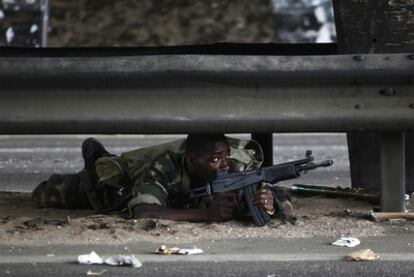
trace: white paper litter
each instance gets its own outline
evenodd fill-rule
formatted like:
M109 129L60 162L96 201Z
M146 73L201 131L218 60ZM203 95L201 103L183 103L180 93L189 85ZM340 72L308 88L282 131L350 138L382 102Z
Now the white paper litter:
M108 257L104 260L95 252L93 251L89 254L79 255L78 258L78 262L81 264L88 264L86 265L95 264L105 264L103 263L113 266L122 266L129 265L137 268L142 266L142 263L133 255L116 255Z
M130 265L136 268L141 267L142 265L142 263L133 255L117 255L115 256L111 256L105 259L105 263L109 265L116 266L121 266Z
M169 255L173 254L186 255L203 254L203 250L195 247L194 248L190 248L168 247L166 245L162 245L155 251L158 254Z
M78 262L81 264L102 264L104 263L102 258L98 255L97 254L97 253L93 251L89 254L79 255L78 258Z
M11 43L13 39L15 34L13 29L14 28L10 27L6 30L6 40L9 45Z
M178 250L178 254L184 255L188 255L201 254L203 253L203 250L198 248L194 248L190 249L180 249Z
M30 33L32 34L38 31L38 29L39 29L37 24L33 24L30 29Z
M361 243L359 239L351 237L341 237L343 238L339 239L332 243L332 245L339 246L350 247L354 247L360 244Z

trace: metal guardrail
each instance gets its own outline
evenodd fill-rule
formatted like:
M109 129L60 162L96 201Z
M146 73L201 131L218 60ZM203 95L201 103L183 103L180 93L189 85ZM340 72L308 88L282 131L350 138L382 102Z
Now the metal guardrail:
M174 55L67 57L0 57L0 134L143 133L234 132L341 132L358 130L377 131L408 131L414 129L414 54L371 54L365 55L294 56Z

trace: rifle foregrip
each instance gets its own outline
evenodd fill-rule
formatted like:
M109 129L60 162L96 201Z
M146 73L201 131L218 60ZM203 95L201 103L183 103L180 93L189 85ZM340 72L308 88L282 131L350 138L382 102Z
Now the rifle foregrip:
M262 226L269 222L271 218L270 217L263 209L258 207L254 206L252 200L256 191L257 186L255 185L257 184L253 184L244 188L243 191L247 205L251 214L252 215L254 224L258 226Z

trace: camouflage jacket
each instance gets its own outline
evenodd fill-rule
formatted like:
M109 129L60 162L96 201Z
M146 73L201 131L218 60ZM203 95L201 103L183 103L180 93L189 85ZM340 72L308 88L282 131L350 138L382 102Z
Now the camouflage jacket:
M210 199L205 198L200 200L190 201L177 200L176 195L193 187L183 164L183 159L185 151L185 140L183 139L161 145L136 150L124 153L118 157L106 157L98 159L96 163L96 173L98 177L98 188L108 185L120 189L127 188L129 196L127 206L131 210L136 205L144 203L149 204L155 204L163 206L181 208L201 208L207 206ZM261 164L263 160L263 152L259 144L252 140L241 140L228 137L230 146L230 166L233 171L238 172L258 168Z

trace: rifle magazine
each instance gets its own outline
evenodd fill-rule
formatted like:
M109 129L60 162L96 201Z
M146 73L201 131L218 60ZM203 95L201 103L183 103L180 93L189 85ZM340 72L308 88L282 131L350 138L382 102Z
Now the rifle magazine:
M259 208L253 205L252 200L257 188L256 184L253 184L253 185L245 187L243 190L245 197L245 199L252 217L253 219L254 224L258 226L263 226L269 222L271 218L262 208Z

